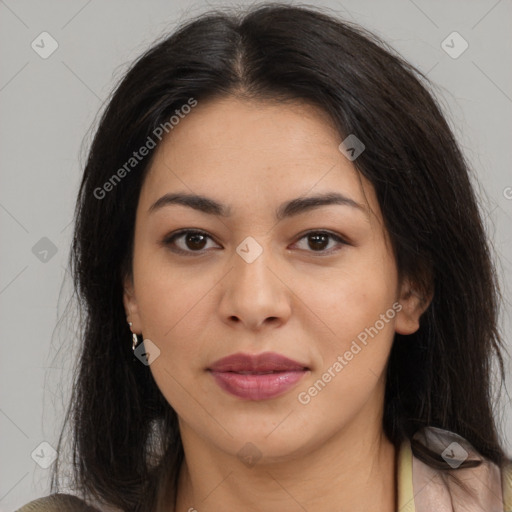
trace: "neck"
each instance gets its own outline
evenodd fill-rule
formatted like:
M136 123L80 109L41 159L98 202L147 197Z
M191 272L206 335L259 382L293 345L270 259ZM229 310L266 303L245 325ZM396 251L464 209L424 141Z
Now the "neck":
M245 465L235 456L219 450L184 426L182 431L185 453L185 460L181 468L177 495L176 512L217 512L220 508L224 510L243 510L249 512L294 512L302 510L310 511L365 512L376 510L380 512L394 512L397 508L396 475L396 449L381 430L361 424L353 424L329 439L298 455L291 455L285 460L262 462L263 458L251 467Z

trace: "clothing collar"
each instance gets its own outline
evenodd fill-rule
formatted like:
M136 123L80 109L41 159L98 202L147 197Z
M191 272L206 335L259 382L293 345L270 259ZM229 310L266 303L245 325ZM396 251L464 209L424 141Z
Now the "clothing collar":
M480 455L468 441L453 432L433 427L425 427L413 437L431 450L443 456L449 467L445 470L435 470L413 455L410 440L404 441L400 446L397 462L397 495L399 512L451 512L455 510L497 512L512 511L512 463L507 464L501 472L497 465ZM482 464L473 468L459 468L460 462L467 460L480 460ZM458 478L467 486L467 490L462 489L456 482L454 477Z

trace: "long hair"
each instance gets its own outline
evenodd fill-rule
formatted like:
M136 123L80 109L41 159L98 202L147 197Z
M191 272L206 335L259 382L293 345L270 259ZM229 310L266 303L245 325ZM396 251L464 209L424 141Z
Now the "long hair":
M503 383L503 346L498 327L499 289L490 248L467 164L425 76L376 36L354 24L339 19L313 7L272 3L241 11L214 10L183 23L172 34L160 40L134 62L111 95L91 145L78 194L70 264L75 292L84 314L79 361L70 403L59 441L59 452L67 422L72 426L74 486L86 497L129 511L153 511L164 505L164 487L172 487L165 499L174 499L179 468L184 456L176 414L156 385L148 366L133 362L131 335L122 301L123 277L131 273L136 205L151 156L142 160L117 180L115 175L159 127L192 98L199 102L230 95L249 100L306 101L326 111L339 131L340 141L354 133L367 147L354 163L358 172L373 184L392 243L400 277L408 276L421 292L434 291L432 302L422 316L419 330L408 337L396 334L388 362L383 429L396 448L425 425L448 429L466 438L483 456L500 465L506 460L494 418L492 386L493 361L497 362ZM438 468L440 456L414 447L418 456ZM58 480L58 463L52 477L52 489Z

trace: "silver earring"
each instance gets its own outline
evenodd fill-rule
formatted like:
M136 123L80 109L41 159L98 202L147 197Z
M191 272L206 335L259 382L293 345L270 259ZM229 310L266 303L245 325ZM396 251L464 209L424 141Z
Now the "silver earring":
M135 351L135 349L137 346L139 342L138 337L136 333L132 333L132 351ZM129 322L130 330L133 322Z

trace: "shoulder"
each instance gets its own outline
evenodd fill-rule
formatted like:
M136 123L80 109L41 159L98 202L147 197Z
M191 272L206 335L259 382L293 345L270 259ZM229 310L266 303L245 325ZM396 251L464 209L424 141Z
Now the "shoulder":
M447 505L456 503L461 510L473 510L476 503L481 510L503 511L512 512L512 460L508 460L501 468L481 455L466 439L450 431L432 427L425 427L414 435L415 450L411 450L411 441L406 441L401 445L399 463L399 489L401 501L408 512L422 512L430 510L432 504L439 504L439 512L452 509ZM423 446L436 454L440 463L437 470L424 462L413 453ZM472 464L464 464L465 460ZM476 460L480 464L473 464Z
M512 511L512 458L505 466L502 470L502 481L503 493L504 507L506 512Z
M49 496L37 499L26 504L14 512L100 512L99 510L89 505L84 501L75 496L57 493Z

